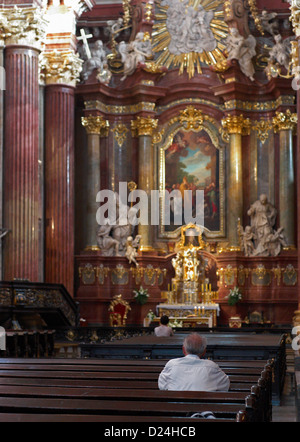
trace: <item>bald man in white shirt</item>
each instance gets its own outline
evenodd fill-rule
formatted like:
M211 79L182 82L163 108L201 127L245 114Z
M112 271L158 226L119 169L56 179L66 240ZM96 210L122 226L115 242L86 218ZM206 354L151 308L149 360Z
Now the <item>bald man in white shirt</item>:
M200 358L205 355L207 343L205 338L194 332L186 337L183 344L183 352L185 356L168 361L163 370L159 375L158 384L160 390L193 391L229 391L230 381L228 377L220 368L217 364L212 361Z

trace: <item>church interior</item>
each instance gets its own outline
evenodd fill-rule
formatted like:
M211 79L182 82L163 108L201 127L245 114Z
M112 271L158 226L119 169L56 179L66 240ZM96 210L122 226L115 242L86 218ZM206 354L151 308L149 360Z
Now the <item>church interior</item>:
M190 417L192 413L211 410L217 421L250 422L282 420L300 421L300 356L297 336L300 332L300 285L298 279L298 262L300 258L300 173L299 103L300 75L300 4L296 0L0 0L0 344L0 422L65 421L106 422L183 422L192 425L205 421L204 416ZM157 386L157 376L168 359L182 357L182 340L191 332L206 336L208 343L206 357L216 362L231 378L229 392L161 392ZM154 331L165 314L174 333L172 337L157 337ZM286 400L292 403L284 413Z

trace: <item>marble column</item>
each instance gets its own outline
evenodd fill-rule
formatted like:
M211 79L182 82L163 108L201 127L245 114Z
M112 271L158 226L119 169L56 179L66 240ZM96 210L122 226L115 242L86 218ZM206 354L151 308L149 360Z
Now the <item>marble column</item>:
M4 58L6 77L6 83L4 115L4 122L5 132L4 136L3 191L4 196L3 219L3 225L10 230L4 242L3 257L3 279L8 280L15 278L28 279L32 281L39 281L41 273L39 266L39 231L40 203L41 199L39 181L39 68L38 63L41 43L45 35L45 24L39 8L9 8L2 12L2 19L0 25L1 34L5 36L5 47Z
M242 170L242 135L250 135L250 123L249 119L245 119L242 115L238 116L233 116L229 115L222 120L223 129L228 133L229 137L228 175L227 212L227 237L230 251L235 251L239 250L239 238L237 229L238 223L238 219L242 221L243 215L243 189L242 185L243 181Z
M151 224L151 215L150 202L151 190L153 190L154 180L154 172L153 165L154 161L153 154L153 146L152 139L154 131L157 128L158 120L148 117L137 117L137 119L132 122L132 132L133 136L138 136L139 140L139 176L138 189L145 191L148 197L149 206L148 215L148 224L146 225L138 224L138 234L141 235L140 250L142 252L153 252L153 230Z
M96 195L101 190L100 177L100 140L101 134L107 127L107 122L100 116L90 115L86 117L82 117L82 124L85 128L87 133L87 146L86 157L85 184L84 207L82 207L84 218L84 251L95 251L99 250L97 243L97 239L96 235L97 229L96 215L99 205L96 201Z
M279 221L280 227L284 227L284 233L290 247L295 245L295 182L294 169L293 146L293 130L295 129L297 122L297 115L288 110L286 113L281 112L277 112L273 120L274 131L279 133Z
M60 52L48 52L43 54L41 73L45 81L45 216L46 220L45 239L45 281L51 283L58 283L63 284L72 296L74 291L74 202L74 158L75 86L82 67L82 63L77 55L70 51L62 51ZM58 71L57 66L61 67Z

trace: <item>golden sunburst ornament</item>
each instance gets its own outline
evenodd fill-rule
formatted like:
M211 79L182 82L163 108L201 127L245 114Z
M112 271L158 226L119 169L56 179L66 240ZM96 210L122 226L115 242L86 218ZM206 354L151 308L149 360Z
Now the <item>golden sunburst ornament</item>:
M224 1L218 0L159 0L157 4L158 11L155 15L155 24L153 30L153 51L158 54L156 61L158 65L168 67L179 67L179 74L182 74L186 68L190 79L195 75L195 68L198 73L202 73L201 64L214 65L221 63L226 59L224 52L226 48L224 41L228 34L228 27L224 20L224 11L223 9Z

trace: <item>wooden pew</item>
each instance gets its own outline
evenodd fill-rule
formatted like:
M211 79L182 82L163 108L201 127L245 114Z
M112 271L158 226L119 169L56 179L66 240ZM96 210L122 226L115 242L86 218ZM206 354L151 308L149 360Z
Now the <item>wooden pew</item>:
M123 415L130 416L133 422L137 416L152 416L154 421L156 417L186 417L192 413L211 411L218 418L227 418L235 421L237 414L242 413L246 421L251 419L246 409L246 407L238 403L230 403L226 404L215 402L192 402L192 403L161 401L154 400L152 401L139 399L135 400L121 400L118 398L115 400L107 399L103 400L85 399L74 399L40 398L0 397L0 414L6 413L21 414L35 413L48 414L52 413L69 414L73 414L76 422L76 415L91 415L95 414L104 416L114 414L118 417Z
M17 395L18 388L14 390L13 385L24 386L23 393L32 396L29 391L36 385L35 393L41 392L41 386L48 386L55 384L55 388L59 388L58 381L62 381L60 385L66 385L66 381L69 388L76 385L77 391L81 387L103 388L94 394L103 395L105 393L104 389L112 386L107 384L107 379L113 383L114 390L110 390L109 395L113 395L118 396L121 386L123 390L122 394L127 397L133 388L142 387L144 392L154 399L156 395L174 394L179 392L160 392L157 388L157 381L159 370L154 373L143 372L141 373L137 371L126 373L123 370L115 372L99 372L102 367L96 364L98 370L82 371L87 366L79 364L80 370L76 370L75 364L69 364L68 367L60 367L59 363L48 365L46 359L44 363L38 364L1 364L0 375L0 397L2 388L4 394ZM252 404L251 408L248 404L248 418L253 420L260 419L267 420L269 415L261 412L267 404L266 398L270 396L257 393L258 390L248 395L248 402L251 397ZM246 400L245 392L249 394L252 385L256 382L258 388L258 383L263 381L263 377L248 375L244 372L242 376L230 375L230 378L248 383L243 395L244 400ZM145 390L145 387L150 381L149 390ZM236 396L236 401L240 401L242 396ZM74 370L67 370L70 366ZM227 393L228 397L233 391ZM44 395L47 394L44 387ZM145 399L141 395L140 400ZM61 389L56 392L62 393ZM8 370L3 370L4 366ZM77 394L73 390L73 395ZM136 391L133 395L138 395ZM256 402L257 407L253 407ZM56 368L64 369L61 371ZM133 387L133 379L135 379ZM140 385L136 384L140 381ZM220 400L223 398L219 396ZM233 395L231 398L233 402Z
M149 416L135 416L133 421L133 416L120 415L84 415L76 414L76 416L67 414L28 414L24 413L20 414L6 413L0 413L0 422L6 423L11 422L75 422L88 422L109 423L111 422L122 423L126 422L131 424L131 426L136 423L165 423L178 424L187 423L191 425L198 423L207 423L212 422L217 423L246 422L246 413L240 410L234 418L220 418L214 419L196 418L180 417L164 416L166 417L157 416L153 417Z

